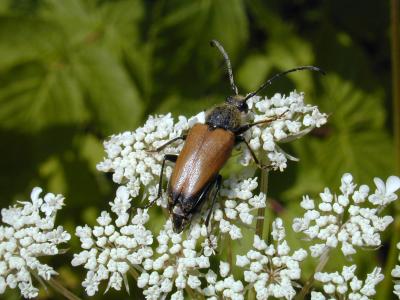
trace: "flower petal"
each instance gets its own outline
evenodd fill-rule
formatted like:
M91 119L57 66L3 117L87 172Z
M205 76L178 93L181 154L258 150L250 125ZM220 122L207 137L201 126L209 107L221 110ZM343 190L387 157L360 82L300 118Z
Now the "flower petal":
M42 192L42 188L38 187L37 187L33 188L33 189L31 193L31 198L34 203L37 199L38 199L41 192Z
M374 179L374 183L375 183L379 193L385 194L386 187L385 184L380 178L376 177Z
M386 194L391 194L397 191L400 187L400 178L396 176L391 176L387 179L386 184Z

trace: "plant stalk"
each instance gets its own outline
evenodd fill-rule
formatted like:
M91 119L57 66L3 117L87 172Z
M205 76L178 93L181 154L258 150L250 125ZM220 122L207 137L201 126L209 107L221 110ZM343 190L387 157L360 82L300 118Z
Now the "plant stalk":
M81 300L81 298L80 298L66 288L56 280L52 278L46 282L56 291L62 295L67 299L72 300Z
M391 33L392 41L391 45L392 75L392 83L393 93L392 97L393 107L393 130L394 134L395 154L395 162L396 160L395 171L398 176L400 173L400 50L399 13L400 7L399 0L391 0Z
M230 268L231 272L232 271L234 266L233 263L233 256L232 241L229 235L228 235L226 239L227 253L227 258Z
M390 3L391 27L391 52L392 74L392 90L393 120L393 129L395 152L395 174L400 175L400 55L399 8L400 10L399 0L391 0ZM385 278L378 290L377 299L388 299L392 295L393 287L391 272L395 265L397 260L398 251L396 246L400 239L400 205L399 201L395 201L394 220L394 225L392 231L388 256L384 270L384 274Z
M261 171L260 188L260 192L264 194L266 198L266 207L264 208L259 208L257 214L256 233L261 239L265 239L265 237L268 237L270 227L271 219L270 209L265 209L269 206L268 199L267 194L268 196L268 185L269 173L268 169L262 169ZM265 229L265 222L266 218L268 221L269 226L268 227L266 231Z
M190 299L199 299L194 292L190 287L186 286L185 290L187 293Z
M325 251L320 258L320 260L316 268L313 273L309 278L298 295L295 299L297 300L301 300L305 299L305 298L309 292L310 288L311 289L315 279L314 278L315 273L321 272L323 270L329 259L330 250L329 248L325 250Z
M270 226L268 226L267 230L264 230L265 224L265 219L268 219L269 225L271 220L270 211L269 209L265 209L268 207L268 181L269 173L268 169L262 169L261 171L260 188L260 192L264 194L266 198L266 207L264 208L259 208L257 214L256 233L262 240L263 238L268 237ZM255 299L256 297L255 291L252 289L250 289L248 295L248 299L251 300ZM266 157L266 153L263 153L262 157ZM264 163L263 158L260 162Z
M130 267L129 270L130 275L137 281L139 277L139 275L137 271L132 267Z

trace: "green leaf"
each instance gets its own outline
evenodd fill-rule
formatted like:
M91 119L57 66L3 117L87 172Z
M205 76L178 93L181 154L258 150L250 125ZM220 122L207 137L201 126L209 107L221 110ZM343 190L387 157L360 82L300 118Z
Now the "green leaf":
M7 0L0 0L0 14L7 12L8 8L10 4L9 2L11 1Z
M123 65L106 50L98 47L91 47L76 55L74 62L74 68L78 77L89 97L89 104L94 114L95 119L106 134L109 134L124 130L134 129L142 120L143 105L136 88L130 79Z
M181 93L193 94L197 91L204 92L206 86L213 82L219 81L225 69L222 58L215 48L210 47L209 43L211 39L216 39L221 42L234 64L240 50L245 45L248 38L248 22L244 7L244 2L240 0L231 0L227 1L219 0L204 0L200 1L172 1L165 5L164 11L150 31L155 42L155 55L158 60L154 69L161 74L164 80L163 91L173 85L176 78L180 78ZM220 85L228 88L228 81L224 75L225 85ZM187 70L197 70L188 76ZM197 85L201 79L202 85ZM220 72L216 72L218 65Z
M240 85L244 87L247 92L256 90L265 80L271 69L271 63L265 55L256 54L254 55L249 55L241 66L237 73L237 80Z
M100 124L93 125L107 134L124 129L129 129L141 122L143 109L137 89L126 68L124 57L125 53L135 52L135 35L131 36L132 40L129 42L128 36L138 30L131 30L142 14L140 4L135 1L137 10L128 10L128 3L132 9L134 3L130 1L120 1L113 5L96 6L93 2L46 0L40 8L39 17L28 18L21 16L4 16L0 17L0 102L0 121L4 127L12 127L33 130L56 124L72 123L79 124L86 122L99 120ZM142 72L133 72L136 78L142 78Z
M99 25L101 19L96 15L97 10L93 0L88 1L72 0L66 1L44 0L39 11L39 15L42 19L59 25L67 35L71 44L79 43L83 40L88 39L90 40L90 34L94 32Z
M269 40L266 46L267 50L267 56L272 66L276 68L280 71L285 71L300 66L314 64L314 59L312 49L308 43L300 38L296 37L293 32L289 32L281 35L286 37L282 40L281 36L275 35ZM313 87L312 74L314 72L308 71L301 71L301 74L288 75L298 89L309 91L311 91Z
M71 73L71 69L67 66L58 66L51 69L44 69L42 65L33 64L29 64L11 73L4 74L3 77L10 77L3 81L5 84L0 91L0 120L3 127L12 127L31 130L38 129L44 126L67 123L82 123L87 117L87 113L84 106L83 97L78 83Z
M20 65L24 63L39 59L50 60L54 57L56 50L62 46L64 36L58 27L51 23L35 18L27 18L3 15L4 16L0 16L0 72L6 71L16 65Z
M275 68L280 72L300 66L307 65L311 65L315 64L315 57L310 42L306 40L297 33L295 27L289 22L283 19L277 14L272 13L261 1L252 1L249 6L257 24L263 28L264 31L269 34L264 46L265 56L271 68ZM300 75L287 75L293 81L296 88L303 91L311 92L314 86L312 78L314 72L306 71L302 71ZM265 81L269 78L265 77L262 81ZM271 76L275 74L268 74Z
M83 97L78 84L67 62L60 54L62 47L63 36L57 25L35 18L8 17L3 15L0 19L0 76L1 80L0 87L0 120L3 127L11 127L22 128L30 130L57 123L81 123L87 118L83 103Z

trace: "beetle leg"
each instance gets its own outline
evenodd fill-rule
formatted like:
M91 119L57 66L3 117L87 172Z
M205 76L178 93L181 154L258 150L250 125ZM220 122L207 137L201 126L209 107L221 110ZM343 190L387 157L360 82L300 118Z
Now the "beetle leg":
M213 187L216 187L216 190L213 196L212 201L211 207L209 208L207 216L205 222L205 224L207 227L211 216L212 210L216 201L216 198L219 192L222 180L222 176L218 174L215 178L207 183L207 184L203 189L200 194L197 198L197 201L193 204L191 209L188 213L193 213L197 211L198 211L205 199L209 196L211 191Z
M281 118L282 116L286 114L287 110L285 112L277 116L269 118L252 123L241 126L233 132L237 135L239 135L245 132L251 128L252 127L260 124L264 124L269 123Z
M140 208L145 208L145 209L150 207L162 196L162 192L163 174L166 160L167 161L169 161L175 163L178 157L177 155L169 154L165 154L164 157L162 164L159 181L158 193L156 198L149 203L143 207Z
M256 155L245 138L242 136L237 136L236 138L236 142L238 143L243 142L247 147L250 152L251 155L253 159L257 166L258 167L261 169L271 169L271 166L269 165L264 165L260 163Z
M207 215L205 222L207 228L210 221L214 206L215 205L217 196L220 190L221 185L222 181L222 176L218 174L214 183L215 187L216 185L216 190L213 196L212 203Z
M180 136L172 139L165 143L159 147L155 149L145 150L148 152L158 152L162 150L168 146L169 145L178 140L185 140L187 136L188 135L182 135L184 136Z
M216 176L206 184L207 185L203 188L193 204L192 203L191 208L189 211L189 212L193 213L197 211L203 202L207 197L215 184L218 176Z

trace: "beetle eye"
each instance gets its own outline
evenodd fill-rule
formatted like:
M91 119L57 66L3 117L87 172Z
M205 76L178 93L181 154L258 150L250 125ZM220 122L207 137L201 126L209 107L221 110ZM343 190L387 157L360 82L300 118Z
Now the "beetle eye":
M248 113L248 106L246 102L241 102L239 106L239 110L242 112Z

